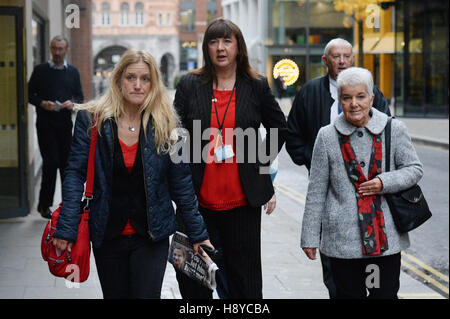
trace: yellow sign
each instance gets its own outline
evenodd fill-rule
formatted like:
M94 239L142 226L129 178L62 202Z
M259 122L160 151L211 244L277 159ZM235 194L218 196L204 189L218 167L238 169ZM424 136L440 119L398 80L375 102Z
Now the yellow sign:
M276 80L280 75L286 86L288 86L293 84L298 80L299 74L299 69L296 63L293 61L289 59L282 59L275 64L273 71L273 76Z

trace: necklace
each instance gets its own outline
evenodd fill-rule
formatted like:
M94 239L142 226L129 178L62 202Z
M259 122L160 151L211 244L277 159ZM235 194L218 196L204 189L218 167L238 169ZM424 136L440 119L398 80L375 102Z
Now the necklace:
M128 123L128 129L129 131L134 133L135 131L136 133L136 127L130 123ZM132 122L134 122L133 120ZM125 121L125 118L124 119Z

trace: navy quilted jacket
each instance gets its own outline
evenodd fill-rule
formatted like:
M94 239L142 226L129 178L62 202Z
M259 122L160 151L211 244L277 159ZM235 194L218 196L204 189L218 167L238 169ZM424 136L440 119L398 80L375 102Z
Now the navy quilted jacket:
M141 135L140 144L143 161L144 177L147 197L148 233L154 242L167 238L177 230L177 225L172 200L176 203L178 210L186 227L186 232L193 243L198 243L208 238L205 224L198 210L198 204L192 183L189 165L185 163L174 164L168 154L157 154L152 133L152 125L150 120L147 127L147 139ZM77 237L77 230L80 218L80 209L86 177L90 140L90 115L85 111L79 111L77 115L71 149L67 164L63 186L63 204L54 237L74 242ZM95 157L95 172L93 198L90 203L90 238L94 247L99 247L102 242L106 228L109 209L111 201L113 172L113 128L111 119L103 122L96 148Z

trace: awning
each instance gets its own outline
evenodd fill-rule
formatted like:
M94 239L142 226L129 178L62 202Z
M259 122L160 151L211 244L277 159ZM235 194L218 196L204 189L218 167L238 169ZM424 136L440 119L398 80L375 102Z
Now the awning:
M387 32L389 33L385 33L372 49L370 53L373 54L394 54L395 52L395 33L393 32Z
M381 35L379 33L371 35L365 35L363 43L364 54L395 54L395 32L387 32ZM353 48L354 55L358 53L358 44L355 44Z
M364 36L363 45L363 50L365 54L370 54L372 49L376 44L379 40L379 35L377 34L376 36L372 35L366 35ZM358 54L359 50L359 45L357 44L356 43L353 47L353 52L354 54Z

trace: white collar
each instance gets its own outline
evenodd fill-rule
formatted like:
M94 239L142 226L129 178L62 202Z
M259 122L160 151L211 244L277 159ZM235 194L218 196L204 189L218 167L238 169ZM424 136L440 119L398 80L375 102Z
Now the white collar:
M64 60L63 65L60 67L59 67L51 60L49 60L48 63L50 67L50 68L60 70L69 68L68 67L68 65L66 60Z

